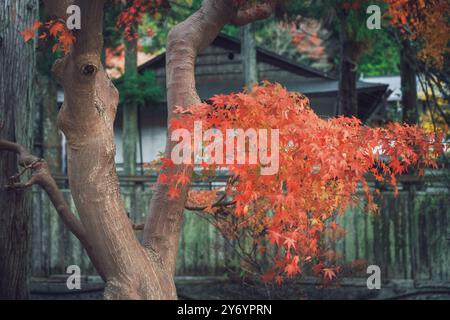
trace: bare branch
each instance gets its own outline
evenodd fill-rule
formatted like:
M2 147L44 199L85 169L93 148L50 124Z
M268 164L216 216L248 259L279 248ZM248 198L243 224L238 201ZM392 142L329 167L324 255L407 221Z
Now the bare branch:
M262 20L270 17L274 12L277 5L278 0L268 0L262 3L257 3L249 7L245 7L239 10L235 16L231 21L231 23L238 26L242 26L247 24L258 20Z
M133 230L138 231L142 231L144 230L145 224L141 223L143 224L134 224L133 222L132 226Z
M192 211L203 211L210 207L212 208L216 208L220 207L224 208L226 207L233 206L236 202L237 201L221 202L226 199L227 194L228 193L224 192L221 197L218 198L212 205L208 206L192 207L194 206L185 206L185 209ZM228 188L232 186L239 180L239 175L234 175L236 176L232 176L228 179L226 188Z
M0 139L0 151L7 151L16 153L18 156L19 165L26 169L15 176L11 177L11 183L6 188L10 190L17 189L24 189L36 184L43 188L46 192L60 217L66 226L80 241L83 245L100 275L104 277L103 273L97 260L92 251L92 247L89 241L83 226L70 209L48 168L46 161L31 154L22 146L15 143ZM18 178L28 169L32 170L32 177L25 183L12 181Z
M185 206L185 209L192 211L203 211L207 209L207 208L211 208L226 207L234 205L237 202L235 201L223 202L227 196L225 192L221 197L211 205L209 206L203 206L197 207L189 206Z

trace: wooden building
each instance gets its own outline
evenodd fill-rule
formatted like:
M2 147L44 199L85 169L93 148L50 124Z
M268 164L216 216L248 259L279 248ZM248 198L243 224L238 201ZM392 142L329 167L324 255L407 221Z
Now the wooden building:
M262 79L281 84L291 91L301 92L307 95L314 110L321 116L330 117L342 114L337 108L338 79L331 75L295 62L275 53L262 48L257 48L258 77ZM242 91L244 84L243 70L240 52L241 50L240 41L223 34L220 34L207 49L198 55L196 67L196 83L199 95L202 100L206 100L216 94L225 94ZM164 150L166 134L166 122L167 114L165 97L160 103L142 108L140 112L140 143L144 147L137 150L144 150L137 155L138 162L148 162L156 158L159 152ZM364 122L383 110L388 92L388 85L358 81L357 85L358 89L359 116ZM157 81L161 87L165 89L165 55L164 53L139 66L140 73L146 70L152 70L156 73ZM116 163L122 164L121 113L119 109L115 130L117 148Z

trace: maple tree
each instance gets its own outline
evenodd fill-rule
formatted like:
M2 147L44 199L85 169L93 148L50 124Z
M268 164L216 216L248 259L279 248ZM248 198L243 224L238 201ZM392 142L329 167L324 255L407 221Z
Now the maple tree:
M367 173L372 174L379 182L388 181L397 191L396 176L406 172L412 167L418 168L420 174L426 166L436 167L437 156L443 152L442 136L429 135L418 127L393 123L384 128L372 128L365 126L356 118L341 117L323 120L313 112L306 97L297 93L288 92L279 84L264 83L260 86L254 86L252 92L213 96L209 103L177 109L178 117L171 120L170 130L181 129L193 131L195 121L201 120L205 130L212 128L219 130L225 135L228 129L239 128L246 130L252 128L279 129L280 169L276 175L260 175L261 165L252 164L238 165L236 161L225 164L201 164L202 174L208 176L217 171L226 169L231 177L224 190L189 192L188 208L201 210L220 219L224 215L232 215L236 218L233 225L223 220L217 226L234 238L240 229L249 229L260 253L274 248L265 248L268 244L276 247L273 265L263 278L267 280L274 278L279 282L283 276L291 277L301 272L301 265L305 263L312 264L316 273L329 280L335 277L336 265L331 267L324 260L324 254L329 248L323 248L321 242L326 231L339 229L336 219L349 206L358 203L354 195L359 184L363 184L368 200L367 208L373 211L377 209L367 182ZM168 198L180 197L180 187L188 184L190 179L186 172L165 173L166 169L175 166L169 158L162 158L160 182L169 185Z
M420 1L398 0L384 0L388 5L386 16L391 24L398 33L397 40L401 42L401 57L400 62L402 77L404 84L402 100L404 109L404 121L418 123L416 100L418 99L415 87L419 84L425 95L426 112L430 113L433 120L435 129L437 129L436 123L440 123L440 118L448 126L450 122L444 106L439 102L439 97L444 97L448 102L448 94L444 84L448 81L448 64L450 35L450 3L445 0Z
M443 63L444 55L449 53L448 45L450 40L450 25L449 21L450 5L449 1L445 0L421 0L417 1L413 0L384 0L389 4L387 13L393 26L399 28L403 36L407 39L418 42L420 46L419 53L419 58L423 60L428 64L435 65L442 67Z
M296 46L297 50L312 60L316 59L320 59L325 53L325 48L323 45L323 40L320 36L318 31L318 23L314 21L306 21L298 27L294 24L291 24L290 30L292 34L292 41ZM304 29L308 30L305 33Z
M139 37L137 30L134 30L133 26L141 24L145 15L155 15L161 10L168 7L169 4L167 0L134 0L124 7L116 17L116 25L117 29L123 30L125 38L130 41ZM36 33L39 34L39 39L44 41L51 38L56 42L52 49L54 53L58 48L65 54L69 53L72 46L76 39L72 30L68 29L63 19L49 19L46 23L36 21L31 27L21 32L26 43L35 37ZM118 0L112 0L118 6L126 4L126 1ZM114 54L120 54L121 49L119 46ZM151 35L153 31L149 28L146 34Z
M52 48L52 52L56 52L59 48L65 55L69 53L76 39L72 32L67 28L65 22L60 20L54 20L52 19L44 23L37 21L29 28L21 32L25 42L32 40L35 36L36 33L39 33L39 40L45 41L50 39L56 42L55 43Z
M203 211L210 215L236 218L233 223L219 218L216 227L233 238L241 230L248 230L258 251L275 249L271 270L266 270L264 280L282 282L285 276L291 277L301 273L304 262L311 264L316 273L331 282L338 274L339 266L327 262L335 255L321 246L322 237L330 228L342 234L334 218L355 202L354 193L359 184L363 185L368 197L368 209L376 209L365 176L369 172L379 180L387 179L396 187L396 175L407 171L412 165L422 171L425 166L436 166L436 156L443 150L440 137L428 135L417 127L390 123L386 128L368 128L355 118L320 119L311 109L307 98L301 94L288 92L278 84L263 83L249 92L215 96L207 103L201 103L195 88L194 66L197 53L209 45L226 24L242 25L271 16L279 1L204 0L200 9L172 29L168 37L166 62L169 133L178 128L190 128L195 120L201 119L204 127L225 131L230 128L280 129L280 169L272 176L260 175L260 165L201 165L204 174L214 174L215 170L227 168L230 178L225 189L199 192L189 190L194 169L193 165L175 165L169 156L176 144L168 139L165 155L160 162L161 172L152 197L142 243L137 240L127 216L120 193L114 160L115 153L113 127L119 95L101 65L103 0L74 0L84 14L84 27L73 35L59 25L69 1L46 0L46 4L56 23L36 24L22 35L29 41L33 33L42 27L48 29L48 34L55 37L66 55L54 64L55 76L65 89L65 101L59 114L58 124L67 136L70 185L79 220L70 210L43 160L33 156L20 145L0 139L0 149L18 153L20 165L34 172L30 181L12 183L10 188L26 188L36 184L44 188L67 227L80 239L95 267L106 283L105 299L175 299L176 293L173 278L184 209ZM153 13L164 2L135 0L120 17L118 24L134 36L128 26L142 19L143 9Z
M118 15L116 24L118 28L122 28L124 32L127 39L130 40L139 36L136 30L132 30L132 25L138 25L142 23L143 16L146 14L156 14L163 7L168 7L168 0L134 0ZM150 35L152 34L152 30L150 29L146 32Z

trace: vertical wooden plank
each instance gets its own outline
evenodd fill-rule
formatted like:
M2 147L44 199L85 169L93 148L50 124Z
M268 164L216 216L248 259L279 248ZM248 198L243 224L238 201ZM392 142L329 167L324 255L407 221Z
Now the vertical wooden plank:
M31 231L32 231L31 254L31 277L41 277L46 275L43 269L44 263L42 259L42 252L43 248L42 237L42 226L41 222L42 210L42 205L41 201L40 192L38 188L34 188L32 193L33 197L32 202L33 206L32 215L32 226Z
M180 244L179 249L177 255L177 275L186 275L186 216L183 222L182 231L180 238Z
M343 251L342 241L344 240L340 239L337 239L335 230L332 230L332 233L331 238L332 236L331 242L332 250L341 256L343 261L345 261L344 250ZM336 217L336 223L340 226L338 227L342 227L342 216L340 215Z
M408 217L409 235L410 257L411 270L412 278L415 280L419 278L418 262L418 258L419 253L418 248L418 243L419 239L418 235L419 215L414 212L414 198L413 191L409 190L405 198L408 198L407 205Z
M408 207L409 199L407 193L403 192L400 203L401 204L402 220L402 233L404 238L403 247L403 257L405 272L405 278L409 279L413 279L414 273L412 261L413 261L412 255L411 232L410 222L411 220L411 215L409 211L409 205Z
M394 276L397 278L401 278L404 276L403 271L403 261L402 257L401 252L403 237L401 230L400 220L401 214L401 197L396 199L395 205L393 208L393 212L390 213L392 221L392 237L393 251L392 255L394 262L395 267L393 269Z
M41 214L42 238L42 257L44 273L44 276L50 276L50 254L51 249L50 226L50 222L49 218L50 214L46 205L47 204L45 200L47 195L40 191L41 204L41 208L42 216Z
M360 249L360 240L363 236L359 228L359 215L364 214L359 211L354 211L353 214L353 231L352 229L354 236L354 259L359 259L360 255L359 253Z
M389 202L388 209L385 216L386 220L387 228L387 235L388 239L387 244L387 260L388 266L387 270L390 278L395 278L397 275L397 266L398 260L396 260L396 249L397 245L395 231L395 217L397 213L398 197L396 197L393 201Z
M389 245L389 207L392 202L383 202L383 208L381 211L380 220L380 224L381 238L380 236L381 244L381 262L380 266L383 277L383 279L389 279L390 250Z
M56 274L60 273L59 268L60 263L59 246L59 238L60 232L55 210L54 209L47 196L45 198L45 207L48 213L49 225L49 241L50 245L49 248L49 252L50 270L51 274Z
M342 252L343 260L347 262L349 260L347 252L347 244L348 240L347 235L348 235L347 224L348 215L351 210L352 209L347 209L345 213L340 217L340 227L344 229L346 233L345 235L341 240L340 238L340 243L342 250Z
M441 199L439 195L436 195L435 202L435 208L433 216L433 223L434 221L433 227L436 231L434 242L434 249L433 253L432 258L431 279L438 281L442 279L443 273L441 267L441 263L443 254L440 254L441 252L443 253L443 241L444 236L441 218L440 205Z
M382 238L380 224L381 226L381 213L384 207L384 203L383 201L380 205L380 211L378 214L374 215L372 220L373 240L372 244L373 246L374 264L380 266L381 269L382 267L382 252L381 248L382 248L381 236Z
M407 203L408 203L408 199L404 193L399 202L400 207L401 217L400 224L401 222L402 243L402 247L401 252L402 250L403 271L405 279L412 279L413 276L411 262L411 250L410 241L409 218L409 213Z
M443 207L447 210L443 210L443 219L445 222L443 225L445 231L445 235L444 240L445 241L444 260L443 264L444 270L444 280L450 281L450 267L449 269L450 263L450 207L448 195L445 195L445 202L443 202Z
M426 219L426 237L428 241L426 248L427 256L426 254L427 274L427 279L434 279L434 274L438 266L435 264L437 255L437 249L439 249L439 228L436 228L437 216L437 201L436 197L422 197L422 207L426 206L426 210L425 215ZM425 211L424 209L419 208L420 211Z
M373 229L374 221L376 214L374 213L369 213L364 215L364 220L365 238L364 236L365 244L365 258L368 262L369 265L375 264L374 243L373 245L374 239L374 234Z
M214 240L215 238L214 244L214 274L215 276L219 275L220 271L220 265L219 267L220 261L220 257L221 249L222 245L220 239L221 241L219 234L217 230L214 230Z
M429 229L427 216L431 211L427 208L423 208L421 205L420 200L416 199L414 191L410 191L410 199L412 207L411 212L413 212L414 218L414 227L418 226L417 227L414 239L415 239L416 253L416 261L417 279L429 279L429 243L429 236L427 230ZM417 203L417 207L414 205Z

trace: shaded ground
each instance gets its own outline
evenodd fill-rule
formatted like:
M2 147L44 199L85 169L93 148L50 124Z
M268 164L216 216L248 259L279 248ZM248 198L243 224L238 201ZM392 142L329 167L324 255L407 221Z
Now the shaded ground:
M338 284L328 287L324 287L317 283L317 279L309 278L303 279L280 286L266 286L262 284L254 284L217 277L176 277L176 283L180 299L189 300L193 299L222 300L237 299L241 300L262 299L291 299L295 300L312 299L318 300L337 299L431 299L450 300L450 283L416 282L401 280L383 284L380 290L367 290L365 279L344 279ZM69 290L66 285L66 276L61 275L43 279L39 278L33 279L31 285L31 298L39 300L46 299L93 300L102 299L104 284L98 277L83 278L80 290Z

